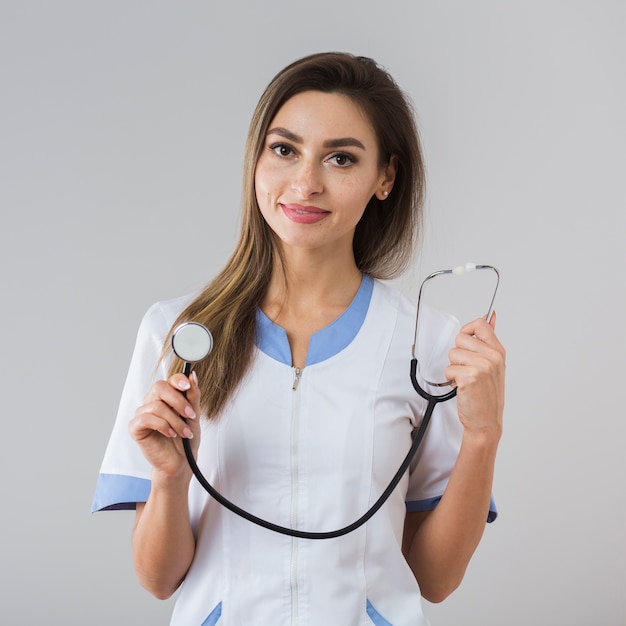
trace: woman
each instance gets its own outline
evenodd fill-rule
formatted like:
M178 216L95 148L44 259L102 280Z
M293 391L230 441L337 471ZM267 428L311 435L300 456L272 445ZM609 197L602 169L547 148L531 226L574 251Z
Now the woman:
M228 498L258 516L284 526L311 531L327 531L349 525L375 502L406 454L425 407L412 388L408 373L415 309L404 297L378 279L393 277L407 265L419 225L424 186L423 162L411 107L391 77L370 59L326 52L295 61L276 76L261 97L250 126L244 176L244 209L240 239L225 269L198 295L155 304L144 318L94 500L94 509L137 508L132 547L139 581L157 597L167 598L182 585L171 624L326 624L425 625L420 596L439 603L459 585L488 518L495 457L502 426L505 353L494 332L495 318L475 320L458 331L445 374L457 384L457 399L439 407L413 465L383 507L365 525L343 537L319 541L293 538L256 526L221 507L192 479L180 441L190 438L199 467L211 483ZM200 321L212 330L216 343L211 355L187 378L167 348L172 329L185 320ZM449 320L433 313L426 319L432 338L453 332Z

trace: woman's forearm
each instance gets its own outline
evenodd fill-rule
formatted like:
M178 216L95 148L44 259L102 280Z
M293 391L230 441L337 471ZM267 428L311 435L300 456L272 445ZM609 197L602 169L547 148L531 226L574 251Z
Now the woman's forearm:
M135 569L140 583L157 598L165 599L171 596L179 586L187 573L195 553L195 540L190 523L188 505L188 492L189 476L173 479L161 479L153 474L152 487L148 502L138 504L132 541Z
M461 582L468 564L482 536L488 516L499 433L482 434L477 436L465 436L456 463L441 501L437 506L424 520L414 534L406 557L419 583L424 597L433 602L440 602L456 589Z

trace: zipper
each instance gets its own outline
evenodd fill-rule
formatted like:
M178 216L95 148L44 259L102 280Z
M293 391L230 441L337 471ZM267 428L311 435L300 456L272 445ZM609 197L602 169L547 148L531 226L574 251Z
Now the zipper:
M291 441L291 478L292 482L291 493L291 528L298 528L298 509L299 501L298 494L299 472L299 394L298 388L303 372L302 368L294 368L294 375L292 387L292 391L295 393L292 405L292 417L291 424L292 428ZM299 622L299 601L298 578L298 551L299 543L297 538L291 537L291 588L292 626L297 626Z
M296 391L298 387L302 374L302 368L294 368L294 380L292 388L293 391Z

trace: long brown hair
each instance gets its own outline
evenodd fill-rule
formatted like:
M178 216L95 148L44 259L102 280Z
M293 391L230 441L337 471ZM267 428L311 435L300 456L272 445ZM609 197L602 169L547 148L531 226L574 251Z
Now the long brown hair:
M404 270L411 257L420 228L425 179L423 158L411 103L389 74L369 58L333 52L314 54L293 62L275 76L262 95L251 120L247 140L243 177L242 223L238 242L232 255L224 268L178 317L173 328L184 321L198 321L210 329L214 337L214 347L210 357L196 365L202 396L202 410L210 418L218 416L229 398L248 370L252 360L256 330L256 315L266 293L278 255L272 232L261 215L256 198L254 183L255 169L264 145L269 125L282 105L295 94L310 90L347 95L364 111L377 135L381 167L387 164L393 155L397 160L397 171L392 191L384 202L372 196L356 229L353 244L356 265L362 272L377 278L392 278ZM182 363L175 358L169 373L180 371ZM163 356L169 352L170 337L165 342Z

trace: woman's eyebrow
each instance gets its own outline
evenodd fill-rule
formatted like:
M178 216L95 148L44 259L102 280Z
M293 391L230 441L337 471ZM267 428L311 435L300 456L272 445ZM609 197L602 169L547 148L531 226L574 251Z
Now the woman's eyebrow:
M280 127L276 127L267 131L267 135L274 134L281 136L295 143L302 143L302 138L288 130L284 128Z
M362 142L355 138L351 137L344 137L346 138L341 138L326 140L323 145L326 148L357 147L365 151L365 147ZM276 127L268 130L267 135L276 134L292 142L301 144L303 140L301 137L282 127Z
M356 147L365 150L365 147L362 142L355 138L349 137L335 139L324 141L324 147L331 148L352 147Z

